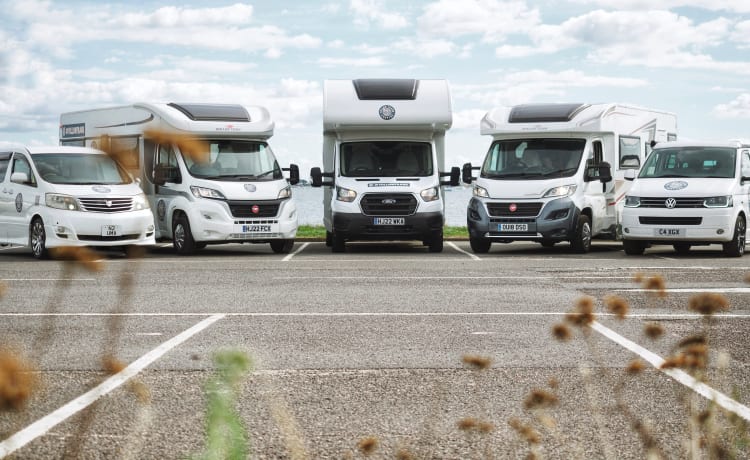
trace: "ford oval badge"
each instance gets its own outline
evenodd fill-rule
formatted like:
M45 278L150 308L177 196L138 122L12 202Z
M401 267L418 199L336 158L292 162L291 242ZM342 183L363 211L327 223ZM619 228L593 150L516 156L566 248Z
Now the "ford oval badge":
M664 185L664 188L671 191L685 189L688 185L688 183L684 181L670 181Z

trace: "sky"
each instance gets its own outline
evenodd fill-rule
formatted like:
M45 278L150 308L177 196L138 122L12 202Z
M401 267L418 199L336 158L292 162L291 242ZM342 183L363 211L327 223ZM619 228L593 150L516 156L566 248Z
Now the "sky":
M536 102L618 102L674 112L677 116L679 139L750 139L750 0L343 0L305 1L261 0L242 3L211 0L153 1L84 1L0 0L0 144L57 145L59 117L62 112L143 102L209 102L267 106L277 126L270 142L282 166L297 162L304 177L312 166L320 166L322 143L322 86L325 79L388 78L436 78L449 80L453 104L453 126L447 135L446 167L480 163L491 140L479 134L479 121L490 108Z

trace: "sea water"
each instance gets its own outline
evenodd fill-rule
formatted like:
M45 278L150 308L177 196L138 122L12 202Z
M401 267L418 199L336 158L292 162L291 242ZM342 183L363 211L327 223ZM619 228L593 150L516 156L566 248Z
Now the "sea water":
M323 225L323 188L315 188L307 186L301 186L299 187L293 187L293 198L296 200L300 225ZM458 186L460 187L443 187L445 199L446 219L446 225L466 227L466 210L471 194L471 187Z

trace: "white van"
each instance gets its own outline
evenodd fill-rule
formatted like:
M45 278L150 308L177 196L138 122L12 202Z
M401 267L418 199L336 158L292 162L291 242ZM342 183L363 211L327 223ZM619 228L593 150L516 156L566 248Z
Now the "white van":
M128 167L141 179L141 185L150 202L156 224L156 239L171 239L177 254L189 254L209 244L228 243L268 243L275 253L288 253L292 249L298 226L298 216L290 185L296 184L299 179L298 166L281 169L267 141L273 134L274 124L268 111L262 107L227 104L138 103L133 105L65 113L60 116L60 142L64 145L95 145L123 159ZM158 138L171 136L185 136L202 141L208 161L198 161L192 156L182 152L179 143L162 141ZM290 179L284 177L282 170L289 171Z
M324 82L323 145L322 155L324 172L318 167L311 170L312 186L327 186L324 192L324 222L326 229L326 243L335 252L345 252L345 242L355 240L420 240L432 253L443 250L444 202L443 185L458 185L460 170L456 167L449 173L443 172L445 160L445 134L452 124L451 100L447 80L385 79L360 79L356 80L328 80ZM440 179L451 175L450 182Z
M39 259L47 257L47 248L66 246L88 246L117 247L133 245L145 246L154 244L154 222L147 199L137 183L123 167L102 151L86 148L53 146L28 148L22 147L0 149L0 243L31 247L32 255Z
M721 244L725 255L738 258L744 254L750 198L750 143L732 142L670 142L656 145L653 151L645 162L626 197L622 219L624 253L631 255L641 255L650 244L671 244L678 253L688 252L693 245Z
M559 104L530 104L499 108L488 112L481 122L481 134L492 136L492 142L481 168L474 168L469 162L463 166L463 182L473 184L473 196L467 207L467 222L471 248L476 253L487 253L493 242L504 243L520 240L539 242L543 247L550 247L559 242L568 241L575 252L584 253L589 251L593 237L618 239L622 200L630 183L624 180L626 171L638 170L653 143L676 138L676 117L671 113L619 104L593 104L563 103ZM481 169L479 177L472 177L473 169Z

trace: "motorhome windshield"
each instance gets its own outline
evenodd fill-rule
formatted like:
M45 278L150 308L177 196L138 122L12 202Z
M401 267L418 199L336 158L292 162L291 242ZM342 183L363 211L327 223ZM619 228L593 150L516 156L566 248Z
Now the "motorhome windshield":
M94 184L101 184L114 185L131 183L132 179L126 171L113 159L105 154L44 153L32 154L32 159L41 178L47 182L57 184L85 185Z
M433 165L431 144L423 142L393 141L374 141L370 142L358 142L342 143L341 148L340 168L342 176L353 177L424 177L433 175Z
M187 156L184 157L186 165L191 175L195 177L208 179L230 181L245 181L249 180L268 181L277 180L283 178L282 171L269 146L265 143L256 141L236 140L204 140L209 146L209 158L207 163L200 163Z
M656 149L649 155L639 175L640 178L666 178L689 177L712 178L731 178L735 176L736 150L732 148L710 147L669 147L671 148Z
M495 179L528 180L539 180L552 178L573 176L578 169L586 143L586 139L511 139L496 141L491 145L481 170L481 177Z

